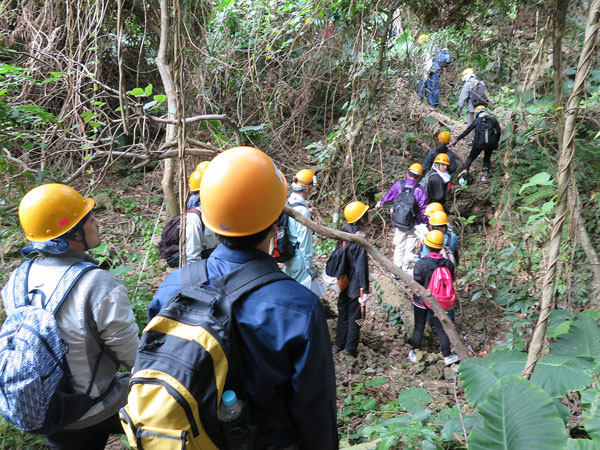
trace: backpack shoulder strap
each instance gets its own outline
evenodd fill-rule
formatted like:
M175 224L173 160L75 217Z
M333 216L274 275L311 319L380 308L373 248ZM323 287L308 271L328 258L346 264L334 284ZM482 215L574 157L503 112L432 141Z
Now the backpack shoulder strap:
M30 304L28 296L27 283L30 269L35 259L27 259L27 260L20 264L16 270L13 285L13 303L14 309Z
M208 278L206 266L206 258L201 260L188 264L181 268L181 283L182 291L186 288L192 288L198 285L203 285L203 286L208 284Z
M60 308L74 286L83 274L93 269L99 268L97 265L86 261L79 261L79 262L72 264L65 272L59 281L54 291L51 295L46 304L42 303L42 307L50 312L54 315Z
M280 280L291 279L283 273L275 261L271 258L260 258L249 261L228 274L214 281L215 287L222 289L225 294L233 304L237 299L256 289L273 281Z

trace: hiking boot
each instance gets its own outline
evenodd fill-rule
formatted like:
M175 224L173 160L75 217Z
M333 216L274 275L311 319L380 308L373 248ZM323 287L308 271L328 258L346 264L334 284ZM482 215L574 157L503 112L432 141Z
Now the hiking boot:
M351 356L355 358L358 356L358 351L353 351L343 350L343 353L346 355Z
M459 359L457 355L451 354L453 355L451 355L444 357L444 362L446 366L449 366L459 361Z
M414 350L411 350L409 353L408 358L411 363L417 363L418 359L417 358L416 352L415 354Z
M343 350L342 349L342 348L337 346L337 345L334 344L332 348L333 352L333 353L337 353Z

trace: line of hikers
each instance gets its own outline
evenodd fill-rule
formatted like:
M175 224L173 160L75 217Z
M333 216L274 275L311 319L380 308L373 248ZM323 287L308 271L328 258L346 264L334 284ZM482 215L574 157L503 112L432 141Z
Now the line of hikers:
M107 271L100 268L86 252L102 242L92 200L63 184L45 184L26 193L19 206L19 219L29 244L22 252L26 259L11 275L1 294L7 316L0 333L0 412L6 420L25 431L42 434L51 449L103 449L110 434L125 432L133 448L253 448L268 449L337 448L336 393L332 349L355 357L370 291L367 253L360 245L339 241L322 277L326 286L339 292L336 335L332 347L320 298L324 291L313 261L312 230L293 218L281 214L286 203L307 219L311 217L307 201L318 182L312 170L303 168L293 179L289 197L285 177L270 157L253 147L235 147L198 166L189 179L190 194L185 219L185 266L170 273L159 287L148 309L148 324L140 340L125 286ZM375 207L393 203L394 263L432 292L453 319L452 305L456 297L452 284L458 256L458 243L444 211L451 174L456 168L455 155L449 149L450 134L444 131L437 136L442 145L428 153L423 164L411 164L406 179L396 182ZM447 366L457 361L438 319L418 296L413 296L415 327L409 360L415 363L427 319L437 333ZM165 225L159 250L170 266L179 267L179 221L172 219ZM347 223L342 231L357 233L370 222L369 206L356 200L343 208Z

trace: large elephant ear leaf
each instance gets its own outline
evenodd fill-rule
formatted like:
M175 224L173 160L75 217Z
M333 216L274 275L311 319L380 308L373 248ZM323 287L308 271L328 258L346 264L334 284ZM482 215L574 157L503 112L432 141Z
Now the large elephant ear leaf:
M595 440L600 440L600 389L589 389L582 392L581 397L581 402L585 409L583 414L584 420L584 428L591 438Z
M568 439L567 444L567 450L600 450L600 444L599 442L586 439Z
M583 316L574 321L569 328L569 332L558 336L555 342L550 345L550 352L551 356L586 357L596 358L596 361L600 360L600 327L597 321L588 316Z
M475 407L484 401L489 390L502 375L513 372L506 372L498 371L498 366L503 367L508 367L515 363L519 366L519 374L524 365L527 355L517 351L493 351L487 358L472 358L461 362L459 367L460 379L463 383L466 398L469 403Z
M518 450L529 449L562 450L566 449L567 434L564 424L552 402L551 398L539 387L527 380L513 374L504 376L497 381L488 394L486 399L478 408L484 420L483 428L472 429L469 439L469 447L473 450Z

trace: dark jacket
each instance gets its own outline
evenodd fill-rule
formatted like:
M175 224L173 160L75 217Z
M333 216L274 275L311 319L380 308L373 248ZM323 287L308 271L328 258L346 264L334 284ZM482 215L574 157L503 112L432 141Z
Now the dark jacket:
M434 271L438 267L448 267L454 280L454 265L448 259L444 258L443 259L439 253L429 253L428 255L420 259L415 265L413 271L413 276L414 280L424 287L427 288ZM419 296L415 295L413 297L413 304L422 308L426 308L422 300Z
M260 437L259 447L269 447L284 448L298 442L301 449L338 449L335 376L329 335L323 308L318 298L308 289L293 280L279 280L257 289L234 304L233 318L239 338L240 352L243 356L244 374L251 416ZM230 272L249 260L272 257L259 250L244 251L232 250L221 243L207 260L207 268L210 281ZM158 308L181 289L180 269L170 274L161 285L152 302L153 309Z
M352 299L360 297L360 289L362 288L365 293L369 293L369 281L368 260L368 256L363 247L353 243L346 243L346 274L349 280L349 285L347 289L347 296ZM357 224L349 224L346 228L347 232L356 233L361 230Z
M438 154L442 153L446 153L449 157L450 163L448 170L449 173L454 173L457 167L454 152L448 149L447 144L442 144L435 149L430 150L426 156L422 165L423 171L424 173L428 171L432 168L433 163Z
M491 122L494 130L500 136L502 131L498 121L495 117L489 114L484 114L486 115L481 115L475 118L467 128L456 138L456 143L462 139L466 136L472 131L485 119ZM475 146L475 138L473 141Z
M438 173L434 171L427 179L426 189L429 202L438 202L444 205L446 200L446 195L448 191L448 186L449 182L444 182L442 178Z

